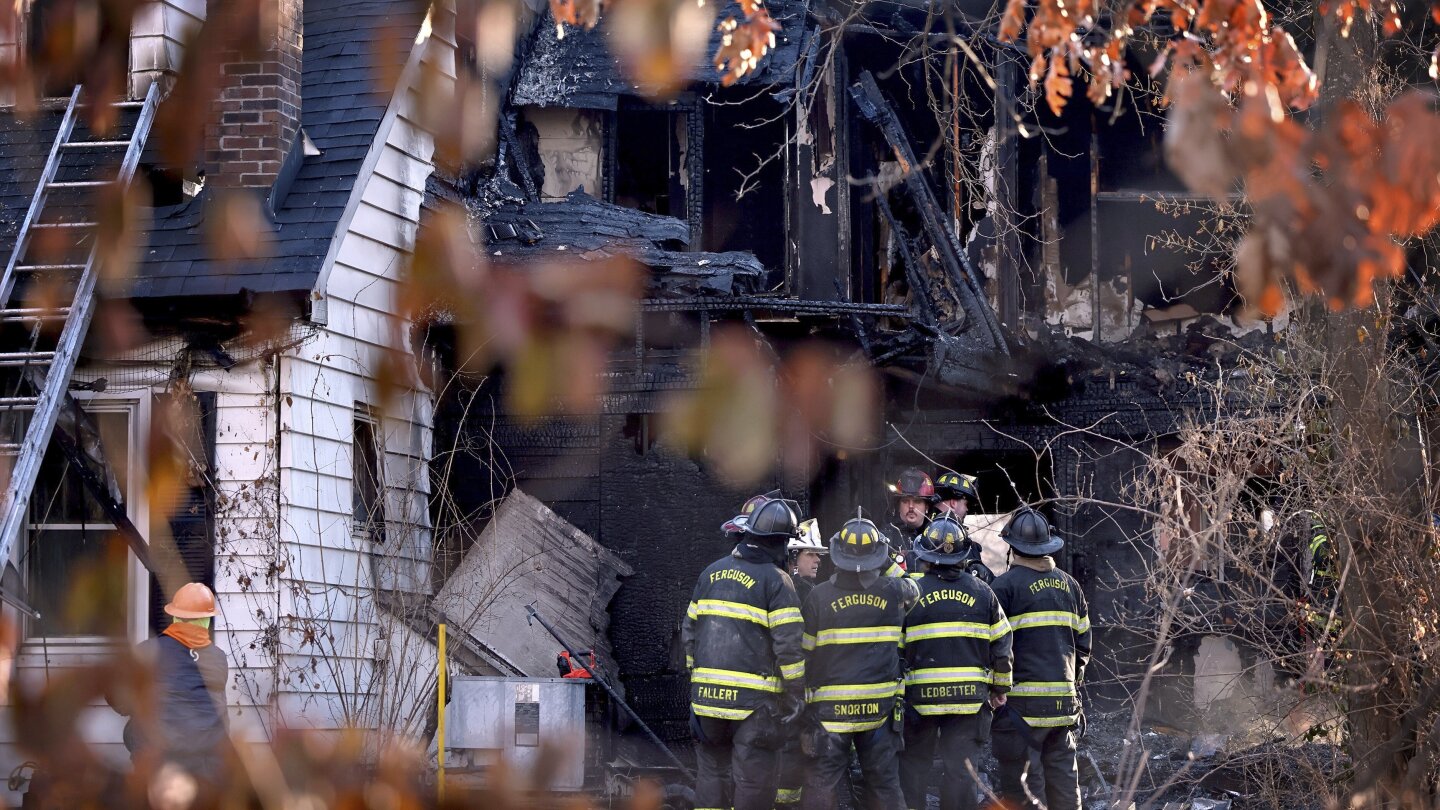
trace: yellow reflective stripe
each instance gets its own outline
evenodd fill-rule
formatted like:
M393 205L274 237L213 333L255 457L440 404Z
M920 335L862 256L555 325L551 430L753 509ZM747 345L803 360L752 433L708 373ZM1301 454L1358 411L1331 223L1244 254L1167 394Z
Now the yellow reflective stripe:
M821 720L821 726L831 733L851 733L869 731L880 728L887 722L887 718L882 718L878 720L859 722L838 721L830 720Z
M695 669L691 676L692 683L699 683L724 686L734 686L772 692L778 692L782 691L779 678L763 676L749 673L712 668L701 667Z
M987 682L988 674L985 669L974 667L955 667L953 668L926 668L913 670L905 675L905 684L913 684L944 682Z
M713 616L754 622L769 627L769 616L767 612L751 605L723 600L703 599L695 603L695 616Z
M930 623L907 627L904 632L904 638L907 643L920 640L948 638L975 638L985 640L992 640L992 627L982 623L953 621Z
M889 627L853 628L843 628L822 630L813 637L812 647L819 646L842 644L875 643L899 643L902 638L902 630L898 627Z
M991 684L998 686L1011 686L1013 682L1013 672L1010 671L1002 672L997 671L992 673Z
M687 611L687 617L691 620L698 618L697 606L695 602L691 601L689 604Z
M915 710L917 714L928 716L935 715L958 714L973 714L979 711L982 704L978 702L972 703L948 704L911 704L911 708Z
M692 711L698 716L729 720L743 720L747 718L753 713L754 709L722 708L692 704Z
M687 669L694 669L694 660L693 655L686 654L685 658L686 664Z
M892 697L900 693L902 685L897 681L870 684L840 685L823 686L810 690L809 697L809 702L857 699L880 699Z
M788 607L775 610L769 612L768 617L768 623L771 628L791 623L801 623L803 620L799 608Z
M884 574L885 577L898 578L902 578L906 576L905 570L902 568L893 559Z
M776 793L776 804L792 804L799 803L802 798L802 789L798 788L779 788Z
M1022 719L1032 728L1066 727L1074 724L1073 715L1062 716L1058 717L1030 717L1022 715Z
M814 635L808 633L804 633L802 639L802 645L805 650L809 651L814 649L816 645L816 639Z
M1069 611L1055 611L1051 612L1033 612L1009 617L1009 623L1014 630L1018 630L1037 627L1054 626L1068 627L1079 632L1087 632L1089 628L1089 620Z
M990 638L992 641L997 640L1012 632L1012 627L1007 618L1002 615L999 621L990 626Z
M782 677L786 680L796 680L804 677L805 669L805 663L803 660L790 664L781 665L781 671Z
M1014 685L1009 694L1013 697L1073 697L1076 693L1074 684L1069 682L1022 682Z

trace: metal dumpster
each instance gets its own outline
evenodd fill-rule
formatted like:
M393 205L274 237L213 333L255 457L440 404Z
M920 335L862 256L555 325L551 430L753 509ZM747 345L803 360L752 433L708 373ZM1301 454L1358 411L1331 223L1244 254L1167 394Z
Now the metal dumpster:
M450 702L446 709L447 765L481 774L501 763L514 778L527 779L535 770L544 749L552 778L543 788L558 791L579 791L585 784L586 688L590 681L581 679L461 676L454 678Z

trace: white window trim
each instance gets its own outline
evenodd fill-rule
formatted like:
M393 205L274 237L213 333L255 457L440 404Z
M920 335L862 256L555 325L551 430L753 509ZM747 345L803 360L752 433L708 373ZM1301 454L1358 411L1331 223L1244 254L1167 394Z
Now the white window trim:
M138 643L148 637L149 611L149 573L131 550L128 555L126 637L84 636L47 637L30 634L30 621L23 622L25 630L16 665L23 668L63 665L54 658L74 658L77 665L84 658L125 645ZM149 503L145 497L148 469L145 456L151 419L152 399L149 389L121 393L73 392L73 396L90 412L123 412L129 415L129 433L127 513L148 546L149 540ZM11 560L24 576L25 568L20 561L21 549L26 546L23 540L12 549Z

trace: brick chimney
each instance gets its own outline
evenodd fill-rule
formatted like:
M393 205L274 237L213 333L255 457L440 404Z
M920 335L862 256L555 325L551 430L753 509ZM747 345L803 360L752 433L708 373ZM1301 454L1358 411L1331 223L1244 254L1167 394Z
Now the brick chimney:
M275 181L300 128L303 0L260 0L256 3L232 2L212 16L211 24L255 25L254 19L246 21L226 19L237 13L261 14L260 30L274 33L261 35L267 42L258 53L227 52L221 57L222 73L218 95L212 103L211 125L206 131L205 150L210 183L227 188L269 189Z

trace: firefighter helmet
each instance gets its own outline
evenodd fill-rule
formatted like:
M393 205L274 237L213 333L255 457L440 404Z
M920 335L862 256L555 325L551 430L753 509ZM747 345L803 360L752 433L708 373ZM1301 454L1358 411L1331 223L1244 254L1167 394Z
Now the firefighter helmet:
M956 520L950 511L932 520L915 542L914 548L916 556L923 561L936 565L946 566L960 564L966 557L966 547L968 538L960 522Z
M901 472L896 482L887 485L890 492L898 497L916 497L928 500L933 498L935 494L935 488L930 476L918 468L910 467Z
M1054 533L1046 518L1037 511L1027 506L1020 509L1010 520L1001 532L1001 537L1016 551L1023 555L1039 557L1055 553L1063 547L1065 541Z
M799 524L797 537L787 542L787 551L794 553L806 551L811 551L827 555L829 548L821 538L817 520L812 518Z
M830 538L830 556L837 569L859 573L881 569L890 559L889 546L883 534L873 522L864 518L856 518L846 522L840 531Z
M798 528L797 505L792 501L776 498L771 499L760 505L750 514L745 526L745 532L753 537L783 539L797 537Z
M959 499L963 498L968 501L971 509L978 509L980 505L975 476L946 471L935 480L936 501Z

